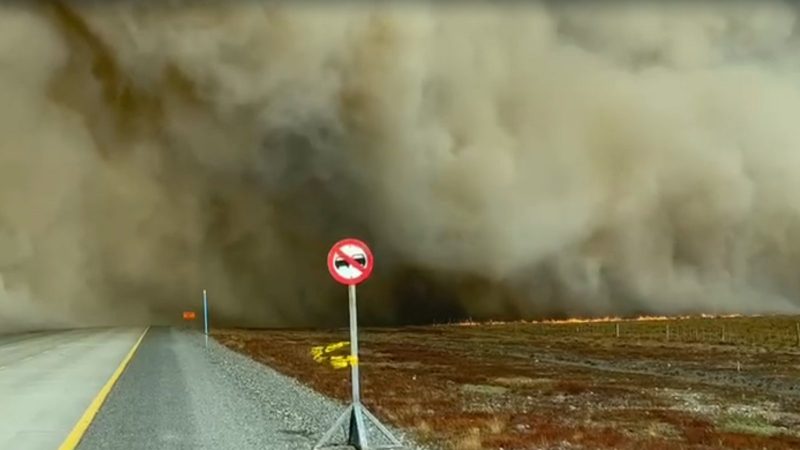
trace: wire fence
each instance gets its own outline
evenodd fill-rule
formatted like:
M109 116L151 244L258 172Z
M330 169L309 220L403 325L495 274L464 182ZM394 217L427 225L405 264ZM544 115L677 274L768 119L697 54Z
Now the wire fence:
M800 318L763 318L710 319L685 319L649 321L645 320L574 323L557 323L553 324L539 323L524 327L526 333L563 337L575 336L580 337L614 338L623 341L655 341L681 343L697 343L735 346L740 345L800 349ZM517 325L517 331L522 329Z

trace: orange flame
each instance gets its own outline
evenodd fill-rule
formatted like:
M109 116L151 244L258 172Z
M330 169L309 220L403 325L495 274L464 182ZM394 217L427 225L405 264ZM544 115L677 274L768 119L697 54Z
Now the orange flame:
M595 323L628 322L660 321L677 320L683 320L697 318L705 318L709 319L720 318L731 318L744 317L740 314L724 314L720 315L706 314L698 314L700 315L658 316L641 316L630 318L611 316L591 318L548 319L525 321L527 320L513 321L499 321L491 320L483 322L478 322L469 320L455 324L459 326L501 325L512 324L580 324Z

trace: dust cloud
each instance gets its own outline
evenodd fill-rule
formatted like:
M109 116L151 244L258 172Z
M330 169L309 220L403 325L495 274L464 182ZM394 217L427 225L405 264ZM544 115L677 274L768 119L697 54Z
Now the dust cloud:
M174 321L182 310L198 307L201 289L208 288L216 323L247 326L344 325L346 291L329 278L324 263L328 248L337 239L353 234L371 242L379 265L360 293L361 318L372 324L458 319L654 313L768 313L800 310L800 46L797 7L788 2L650 3L634 2L468 3L320 3L198 2L63 2L6 4L0 16L0 330Z

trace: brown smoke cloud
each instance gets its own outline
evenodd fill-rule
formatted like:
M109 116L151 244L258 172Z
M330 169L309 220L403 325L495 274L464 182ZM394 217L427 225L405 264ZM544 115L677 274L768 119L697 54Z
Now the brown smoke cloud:
M17 4L0 9L0 322L2 329L169 321L199 302L200 289L209 288L215 320L238 325L341 325L346 293L328 277L324 262L330 244L352 234L369 240L378 259L374 277L361 290L361 315L372 324L464 318L502 318L568 314L783 312L800 309L800 133L796 124L800 111L798 7L773 1L678 4L594 2L424 5L279 3L115 2L62 2L44 6Z

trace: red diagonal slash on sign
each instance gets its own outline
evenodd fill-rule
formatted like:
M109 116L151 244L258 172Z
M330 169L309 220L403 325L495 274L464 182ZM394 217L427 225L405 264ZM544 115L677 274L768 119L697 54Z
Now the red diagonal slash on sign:
M363 273L366 272L366 266L362 266L361 264L351 257L343 252L340 247L335 250L336 255L340 257L346 261L350 266L355 268L359 270Z
M327 260L327 264L329 272L336 281L344 285L353 286L360 284L370 277L371 273L374 268L374 258L368 246L363 242L357 239L351 238L347 238L341 240L333 245L328 253ZM345 253L342 249L349 245L356 248L364 253L365 261L362 263L355 258ZM336 261L341 261L347 264L360 274L348 273L346 276L336 268Z

